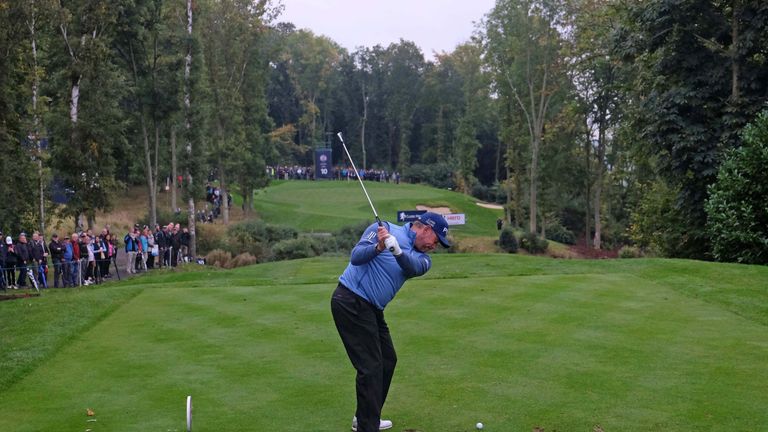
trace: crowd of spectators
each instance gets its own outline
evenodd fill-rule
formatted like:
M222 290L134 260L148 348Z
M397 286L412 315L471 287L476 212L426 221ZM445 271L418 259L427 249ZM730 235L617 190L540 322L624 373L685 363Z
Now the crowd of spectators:
M12 236L0 233L0 289L49 288L70 287L93 284L112 278L113 271L120 277L117 257L120 249L125 250L126 258L122 263L126 272L130 274L165 267L176 267L179 263L190 262L189 251L190 236L188 228L171 223L165 226L156 225L154 232L147 226L141 228L137 224L122 238L124 246L120 246L117 236L112 233L108 224L97 236L91 229L75 232L64 238L59 238L57 233L52 234L50 242L46 243L42 235L36 230L29 239L25 232L19 233L15 241Z
M190 262L189 252L190 234L187 227L181 228L180 224L170 223L164 226L156 225L153 231L146 225L141 228L137 225L123 237L125 251L127 255L126 264L126 272L130 274L165 267L175 267L180 263Z
M221 206L223 200L220 188L213 186L209 181L206 185L206 203L204 209L199 209L196 214L196 221L203 223L213 223L221 214ZM232 206L232 195L227 191L227 205L230 210Z
M377 169L359 169L357 173L351 167L337 166L332 169L332 180L356 180L356 173L361 179L373 181L384 182L400 183L400 173L397 171L392 171ZM289 180L315 180L315 173L313 167L293 165L291 166L281 165L275 166L266 166L267 175L270 179Z

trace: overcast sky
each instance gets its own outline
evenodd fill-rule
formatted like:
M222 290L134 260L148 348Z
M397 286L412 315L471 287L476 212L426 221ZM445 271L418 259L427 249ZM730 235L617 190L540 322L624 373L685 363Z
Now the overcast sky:
M360 46L371 47L380 44L384 47L401 39L413 41L420 47L426 59L433 59L433 52L452 52L457 45L469 40L475 28L474 23L479 22L494 6L496 0L281 0L285 7L283 12L276 20L295 24L297 28L307 28L318 34L327 36L351 52Z

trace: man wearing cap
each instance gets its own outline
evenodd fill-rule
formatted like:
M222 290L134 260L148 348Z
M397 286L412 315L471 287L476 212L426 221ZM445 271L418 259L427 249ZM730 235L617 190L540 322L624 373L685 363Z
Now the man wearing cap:
M384 319L383 310L394 297L407 279L424 275L431 268L431 259L428 254L440 244L449 247L447 222L440 214L428 212L421 215L419 220L400 226L386 222L381 226L374 224L368 227L351 253L350 263L339 278L339 283L331 298L331 309L335 324L350 360L357 372L356 381L357 409L352 421L352 431L371 432L392 428L392 421L381 419L381 411L386 399L397 359L388 327Z

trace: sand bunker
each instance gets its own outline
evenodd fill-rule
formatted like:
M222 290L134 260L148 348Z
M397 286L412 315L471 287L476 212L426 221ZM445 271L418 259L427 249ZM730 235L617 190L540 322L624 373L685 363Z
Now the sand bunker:
M417 205L416 208L418 210L425 210L431 212L437 213L443 215L448 214L452 214L452 211L447 207L430 207L422 205Z
M500 205L496 204L490 204L486 203L476 202L477 205L482 207L492 209L503 210L504 207Z

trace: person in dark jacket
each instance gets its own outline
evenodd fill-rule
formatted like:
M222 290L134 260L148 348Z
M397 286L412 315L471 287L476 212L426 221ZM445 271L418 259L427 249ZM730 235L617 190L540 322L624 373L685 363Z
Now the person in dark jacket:
M35 231L32 236L32 242L28 245L31 248L32 260L34 264L33 269L33 273L37 279L39 286L47 288L47 278L48 252L43 239L39 232Z
M1 230L0 232L0 289L5 290L7 289L8 285L5 278L5 261L7 253L7 248L5 242L5 237Z
M19 271L17 286L20 288L26 288L27 270L28 266L32 264L33 258L31 248L26 238L26 234L22 232L19 236L15 249L17 260L16 267Z
M63 273L63 287L73 287L75 284L73 275L74 273L74 250L73 245L69 238L66 238L63 243L62 261Z
M181 238L180 225L176 224L172 229L171 233L170 242L170 247L172 252L170 257L171 261L171 266L176 268L178 260L179 253L181 246Z
M59 288L59 282L61 279L61 286L64 286L64 269L65 263L63 258L64 256L64 246L59 240L58 234L54 233L51 241L48 246L48 250L50 251L51 255L52 264L54 268L54 279L53 284L54 288Z
M182 230L180 242L181 243L180 252L180 257L183 262L189 262L189 248L191 239L191 235L187 227L184 227Z

